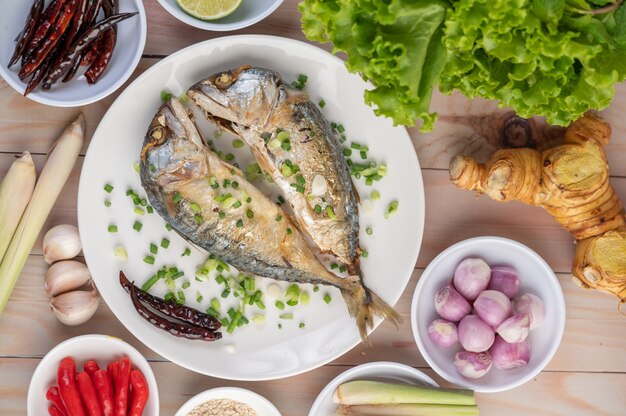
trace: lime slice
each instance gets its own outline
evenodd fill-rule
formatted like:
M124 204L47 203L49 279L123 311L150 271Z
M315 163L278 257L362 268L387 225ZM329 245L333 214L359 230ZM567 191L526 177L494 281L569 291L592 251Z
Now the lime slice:
M237 9L243 0L177 0L178 5L187 13L192 16L202 20L215 20L229 15Z

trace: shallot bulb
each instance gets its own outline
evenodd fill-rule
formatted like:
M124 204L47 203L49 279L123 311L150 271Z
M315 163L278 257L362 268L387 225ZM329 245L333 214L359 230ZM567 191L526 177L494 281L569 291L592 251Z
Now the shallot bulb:
M458 265L454 273L454 279L453 277L454 286L466 299L471 301L476 299L481 292L487 288L491 274L491 269L485 261L479 258L467 258Z
M530 331L538 327L543 323L545 312L544 304L540 298L532 294L525 294L514 300L513 309L516 314L527 314L530 319Z
M524 341L528 337L530 330L530 317L526 314L516 314L501 323L496 329L496 331L507 343L516 343Z
M503 293L510 299L516 295L520 286L520 280L515 269L507 266L493 266L491 269L491 278L488 287L489 290L495 290Z
M435 295L435 307L438 314L446 320L455 322L460 320L464 317L469 314L471 310L471 306L464 297L459 294L450 284L438 290Z
M437 319L430 324L428 328L428 333L429 337L435 345L440 347L447 348L456 344L458 340L458 334L456 325L454 323L441 319Z
M490 369L492 365L492 359L489 352L480 352L480 353L465 351L460 351L455 356L454 364L458 372L465 377L475 379L484 376Z
M496 368L507 370L522 367L528 364L531 354L530 344L528 340L517 343L508 343L499 336L497 336L492 346L489 350L492 358L493 364Z
M458 331L459 340L464 349L471 352L484 352L490 348L494 341L495 334L493 328L475 315L468 315L459 322Z
M484 290L478 297L474 303L475 312L484 322L494 327L498 326L512 314L512 306L510 301L506 295L501 292L493 290Z

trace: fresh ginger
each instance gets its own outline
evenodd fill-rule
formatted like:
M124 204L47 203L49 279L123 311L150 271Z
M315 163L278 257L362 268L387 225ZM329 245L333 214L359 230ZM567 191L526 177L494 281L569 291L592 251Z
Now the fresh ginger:
M451 181L458 187L484 194L499 202L518 201L528 204L543 207L566 229L571 232L578 242L572 272L574 280L580 287L601 290L617 296L622 303L626 302L626 221L623 207L609 182L609 167L603 148L609 141L611 130L609 124L595 115L587 114L569 126L565 133L564 144L540 152L536 150L524 148L497 150L486 164L479 164L473 158L463 155L457 155L451 159L449 168Z

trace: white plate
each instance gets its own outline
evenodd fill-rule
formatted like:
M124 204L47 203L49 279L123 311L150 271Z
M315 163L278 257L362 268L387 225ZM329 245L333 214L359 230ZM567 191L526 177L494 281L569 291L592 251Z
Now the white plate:
M66 83L59 82L48 91L44 91L38 88L26 97L43 104L59 107L77 107L95 102L109 95L119 88L130 76L136 67L142 55L146 39L146 29L147 25L145 12L142 0L122 0L120 4L120 12L138 12L139 14L118 24L117 45L114 50L109 66L95 85L89 85L80 71L70 82ZM22 82L18 76L20 66L19 62L11 68L6 67L14 51L15 45L14 39L21 31L32 4L30 0L3 2L0 17L0 76L19 93L23 95L27 83Z
M425 385L434 387L438 387L437 383L424 373L409 366L392 362L373 362L358 366L344 372L331 381L320 393L313 404L309 412L309 416L325 416L334 415L337 408L337 406L332 399L334 393L338 386L348 381L355 380L364 380L400 382L416 385Z
M512 240L498 237L476 237L459 242L443 251L430 263L421 276L414 293L411 310L412 327L414 336L421 353L431 367L442 377L451 383L483 393L499 392L516 387L534 378L549 362L557 350L563 335L565 324L565 305L563 293L557 278L546 262L535 252L522 244ZM545 318L543 324L530 332L531 359L525 367L509 370L499 370L494 367L482 378L474 379L465 378L458 373L454 365L454 357L459 348L454 346L446 349L435 346L427 335L428 324L438 317L434 305L434 297L437 290L449 283L458 264L467 257L481 257L490 265L507 265L516 269L519 275L521 284L517 295L531 293L542 299L545 306Z
M192 46L165 59L148 70L123 92L106 114L92 140L82 170L78 199L78 219L84 254L100 293L113 312L138 339L163 356L191 370L223 378L245 380L272 379L294 375L320 366L340 356L359 343L358 332L338 291L325 288L314 294L309 285L306 289L311 295L311 305L295 308L293 321L282 321L283 330L278 328L279 312L267 299L266 322L262 325L251 324L218 342L211 343L179 339L150 325L137 314L116 279L120 269L140 284L149 278L159 266L176 264L192 280L186 296L189 305L205 309L213 296L219 298L221 291L215 281L200 283L193 280L196 267L207 258L206 252L194 248L190 257L180 257L187 244L173 232L166 232L163 220L156 214L142 216L143 228L139 234L131 228L135 220L131 201L124 193L129 186L142 191L138 174L134 170L147 127L161 102L159 93L165 88L178 95L195 82L215 72L245 64L268 67L279 71L286 80L293 80L302 72L309 76L307 89L316 103L322 96L327 104L322 112L332 120L342 122L350 139L369 146L371 159L388 163L388 175L372 187L366 187L361 179L356 187L365 198L373 188L379 190L382 196L371 215L361 217L361 246L371 254L362 262L366 284L391 305L395 304L406 286L415 265L422 237L424 220L424 193L419 164L406 129L393 127L389 120L375 117L371 109L364 104L362 95L366 85L358 76L349 74L339 59L318 48L298 41L266 36L238 36L215 39ZM171 241L170 249L160 251L153 267L142 262L151 242L158 244L166 234ZM113 255L114 245L123 244L129 253L128 263L118 263ZM386 207L394 198L399 200L399 213L386 220L382 217ZM243 167L253 160L250 152L244 148L237 152L237 159ZM227 151L233 151L231 138L213 139L215 145ZM118 234L108 234L107 228L113 222L120 228ZM102 190L106 182L116 187L111 196ZM151 290L162 296L167 292L163 284ZM327 304L321 299L325 293L331 293L333 301ZM274 281L259 278L259 286L264 287ZM198 289L204 297L201 304L195 303ZM103 202L106 197L111 197L112 207L106 208ZM365 232L370 225L375 233L369 237Z
M278 8L283 2L283 0L244 0L235 12L223 18L210 21L205 21L194 17L186 13L180 8L175 0L157 0L165 10L177 19L187 24L201 29L215 31L231 31L241 29L252 25L266 18Z
M133 347L120 339L104 335L93 334L80 336L69 339L57 345L46 354L40 362L34 372L30 382L27 399L27 410L28 416L39 416L48 414L48 402L45 397L47 389L51 386L56 384L58 364L66 357L72 357L76 362L77 372L83 371L83 364L87 361L92 359L96 361L101 369L105 369L108 363L126 356L130 359L133 367L139 369L147 380L149 391L149 396L144 413L151 416L159 416L159 396L155 377L149 364L143 356Z
M268 400L262 396L250 390L234 387L222 387L208 390L198 394L190 399L177 411L175 416L187 416L193 409L209 400L220 399L229 399L246 404L256 411L258 416L281 416L277 408Z

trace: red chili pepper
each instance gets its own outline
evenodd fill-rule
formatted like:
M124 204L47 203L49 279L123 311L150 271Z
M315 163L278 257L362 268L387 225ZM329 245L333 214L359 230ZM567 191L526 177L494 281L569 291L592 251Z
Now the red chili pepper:
M64 416L67 414L62 413L56 406L52 405L51 404L48 408L48 412L49 416Z
M129 416L142 416L146 404L149 396L149 389L148 384L143 374L139 370L133 369L130 373L130 381L133 391L133 396L129 413Z
M131 369L131 364L128 357L124 357L119 362L119 368L115 384L116 388L115 403L115 416L126 416L127 412L129 391L129 380Z
M83 372L78 374L77 378L77 382L80 394L87 410L88 416L102 416L100 405L96 391L93 383L88 373Z
M41 43L32 53L25 65L23 65L18 74L20 79L23 80L32 74L45 60L52 52L67 29L76 10L78 5L78 0L70 0L59 17L52 30Z
M69 357L63 359L59 365L57 372L57 381L59 392L66 409L69 416L85 416L85 412L76 381L76 366L74 360Z
M114 391L111 379L105 370L97 370L92 377L98 395L103 416L114 416L114 412L115 408L114 403Z
M93 381L93 376L95 372L99 370L99 366L95 360L87 360L83 365L84 372L88 374L92 379Z
M46 399L52 403L64 416L68 416L67 411L60 396L58 386L51 386L46 393Z
M117 374L118 376L119 367L119 363L117 360L116 362L112 362L107 365L107 372L111 380L113 387L116 388Z

